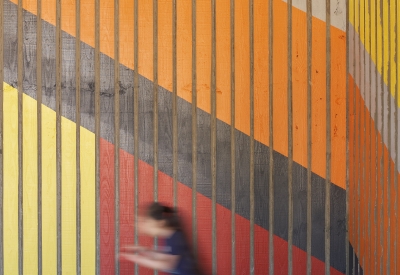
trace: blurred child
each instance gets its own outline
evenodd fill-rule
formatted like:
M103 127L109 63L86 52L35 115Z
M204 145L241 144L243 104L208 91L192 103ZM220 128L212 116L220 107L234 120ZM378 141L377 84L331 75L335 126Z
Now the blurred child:
M125 248L125 251L120 253L120 257L138 264L139 265L153 269L169 272L169 274L192 275L198 274L197 268L188 243L181 228L180 221L177 212L173 209L155 202L150 205L139 217L138 226L139 233L145 234L152 237L158 237L164 246L160 245L160 249L156 251L140 246L130 246Z

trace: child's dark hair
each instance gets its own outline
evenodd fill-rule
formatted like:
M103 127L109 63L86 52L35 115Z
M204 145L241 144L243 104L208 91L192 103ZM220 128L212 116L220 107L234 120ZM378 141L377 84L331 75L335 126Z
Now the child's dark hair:
M165 206L157 202L154 202L148 206L146 213L147 215L148 216L158 221L163 220L166 222L166 226L170 228L179 229L181 228L180 222L177 211L171 207Z

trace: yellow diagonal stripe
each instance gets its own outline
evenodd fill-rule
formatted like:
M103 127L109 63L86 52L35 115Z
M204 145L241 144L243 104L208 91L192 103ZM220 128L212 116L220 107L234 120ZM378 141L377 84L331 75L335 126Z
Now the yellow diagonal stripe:
M396 26L400 26L400 17L396 17L396 12L394 8L394 0L373 0L364 2L360 0L353 0L349 2L349 21L353 26L356 32L360 37L361 42L363 43L366 50L375 64L386 85L389 86L389 76L391 77L390 86L389 88L392 96L396 97L396 77L397 73L396 54L400 49L400 43L396 43ZM400 10L400 5L397 4L398 13ZM398 99L397 105L400 106L400 99ZM371 42L371 48L369 45Z
M16 89L8 85L3 85L4 92L3 95L3 102L4 118L3 133L4 137L3 142L3 154L4 159L3 164L4 182L3 197L4 201L3 214L3 225L4 273L9 275L18 274L18 190L18 94Z
M37 154L38 156L37 131L37 104L35 100L28 96L24 95L23 98L23 220L24 228L23 232L24 238L24 252L23 266L24 274L38 274L38 201L37 197L38 191Z
M4 205L4 268L5 274L18 274L18 144L18 91L4 82L4 100L3 104L4 112ZM37 274L38 262L38 167L37 101L23 94L23 199L24 245L23 262L24 274ZM42 252L43 274L57 274L57 262L56 169L56 113L51 109L42 104L42 210ZM77 255L76 238L77 231L76 212L76 124L63 117L61 121L62 131L62 268L63 274L76 274L76 259ZM81 274L95 274L95 138L93 133L80 126L81 190Z

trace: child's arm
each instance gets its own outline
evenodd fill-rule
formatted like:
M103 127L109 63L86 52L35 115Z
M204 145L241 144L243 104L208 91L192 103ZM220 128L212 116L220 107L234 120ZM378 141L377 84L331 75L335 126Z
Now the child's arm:
M120 253L121 257L138 264L142 266L158 270L173 270L176 266L180 256L178 255L172 255L159 252L152 251L150 252L146 252L141 255L137 254L125 253Z

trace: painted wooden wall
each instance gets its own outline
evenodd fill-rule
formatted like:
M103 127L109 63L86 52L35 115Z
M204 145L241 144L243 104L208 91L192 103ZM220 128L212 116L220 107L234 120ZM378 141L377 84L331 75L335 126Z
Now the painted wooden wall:
M354 249L350 262L351 270L356 273L363 269L364 274L399 274L398 264L400 257L398 242L399 225L397 221L398 205L398 187L400 166L399 157L399 108L400 104L398 83L399 73L397 56L400 45L398 41L398 30L400 6L397 1L388 0L374 1L362 1L354 0L349 2L349 27L348 31L349 43L349 57L348 61L349 71L348 80L349 108L349 204L349 239Z
M347 104L346 97L346 1L278 0L188 0L3 0L0 9L2 24L0 35L0 82L4 83L0 95L1 164L0 274L150 274L154 272L117 260L116 255L122 245L132 243L153 244L153 240L138 236L135 228L138 205L155 200L178 206L181 210L198 258L206 274L344 274L349 267L346 221Z

